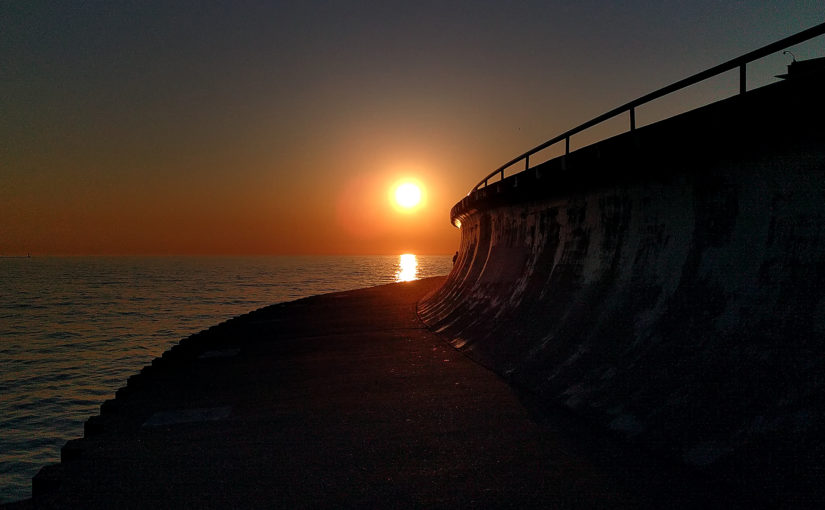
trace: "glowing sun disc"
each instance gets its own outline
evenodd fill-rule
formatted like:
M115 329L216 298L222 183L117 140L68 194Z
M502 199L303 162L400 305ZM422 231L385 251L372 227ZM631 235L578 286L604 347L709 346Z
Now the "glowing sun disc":
M395 195L395 199L398 205L403 208L410 208L414 207L420 203L422 195L421 190L418 186L412 183L403 183L396 188Z

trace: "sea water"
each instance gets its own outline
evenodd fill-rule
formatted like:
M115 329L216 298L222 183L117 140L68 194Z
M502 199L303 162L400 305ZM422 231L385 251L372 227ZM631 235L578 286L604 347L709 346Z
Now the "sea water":
M0 503L30 497L31 479L44 464L59 462L59 450L67 440L82 436L84 422L134 374L182 338L225 320L264 306L307 296L445 274L451 270L451 256L395 256L224 257L138 258L0 258Z

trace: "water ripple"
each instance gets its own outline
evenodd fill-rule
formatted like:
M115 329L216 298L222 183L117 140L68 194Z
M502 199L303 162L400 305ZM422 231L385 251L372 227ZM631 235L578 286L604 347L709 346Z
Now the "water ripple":
M125 384L125 380L182 338L224 320L267 305L313 295L393 282L399 267L399 256L379 257L115 258L56 258L0 259L0 464L0 503L30 497L31 478L42 465L59 461L59 448L69 439L81 436L84 419L98 412L100 403ZM451 268L450 256L418 257L418 278L448 273Z

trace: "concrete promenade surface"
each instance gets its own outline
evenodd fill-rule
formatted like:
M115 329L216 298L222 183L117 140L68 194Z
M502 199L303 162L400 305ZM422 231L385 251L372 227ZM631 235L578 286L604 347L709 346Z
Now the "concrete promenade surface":
M495 374L469 360L423 326L416 314L416 301L443 283L444 277L318 296L265 308L190 337L119 391L117 399L104 404L102 414L86 424L86 438L71 441L64 447L62 464L47 467L35 478L33 499L9 507L62 508L339 508L661 508L738 507L735 495L679 467L659 463L563 415L530 411L529 397L519 396Z

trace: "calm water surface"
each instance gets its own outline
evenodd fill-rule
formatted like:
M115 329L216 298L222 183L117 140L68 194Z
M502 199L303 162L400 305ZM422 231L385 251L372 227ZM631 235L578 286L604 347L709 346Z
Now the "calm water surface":
M31 479L44 464L59 462L59 450L67 440L82 436L83 422L91 415L99 413L99 405L124 384L126 379L182 338L227 319L264 306L311 295L446 274L451 270L451 256L401 256L355 257L134 258L0 258L0 503L30 497Z

